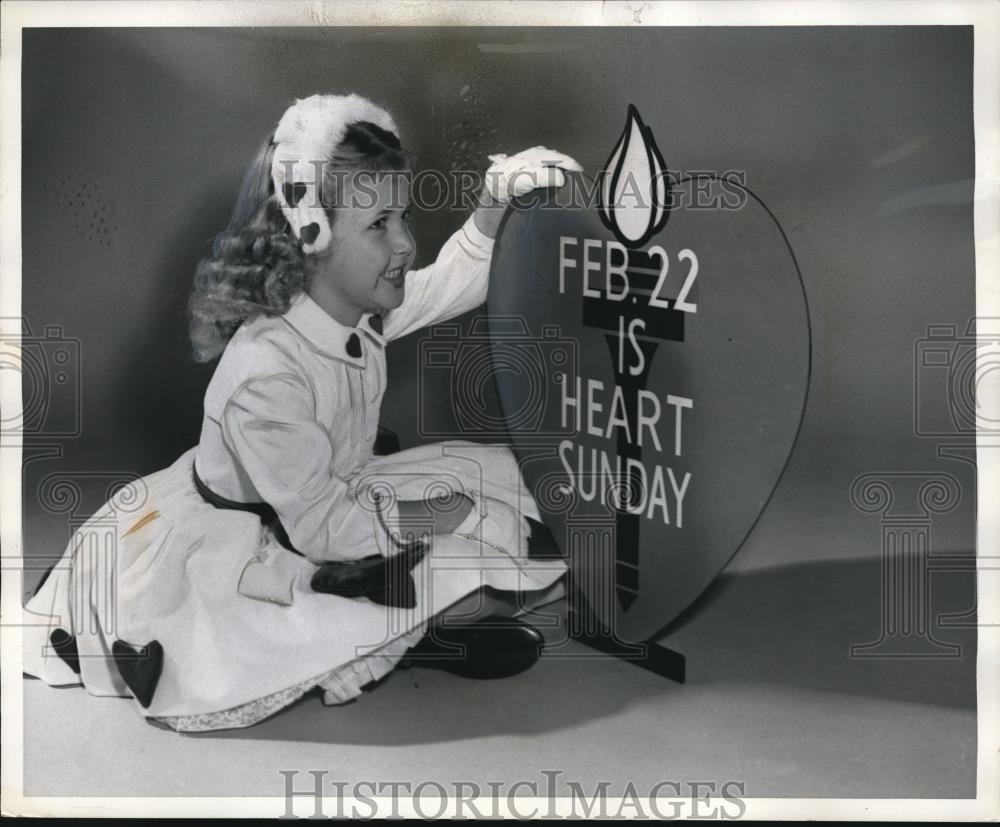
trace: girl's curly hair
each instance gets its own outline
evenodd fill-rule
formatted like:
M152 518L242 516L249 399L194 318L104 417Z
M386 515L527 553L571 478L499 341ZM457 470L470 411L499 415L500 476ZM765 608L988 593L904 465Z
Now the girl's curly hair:
M260 315L281 315L288 310L293 299L308 287L310 268L299 240L294 237L274 195L271 170L274 145L270 137L262 146L244 174L233 214L226 229L214 239L211 255L201 260L196 267L193 289L189 304L190 324L189 332L195 359L200 362L208 362L218 357L241 324ZM326 190L336 190L339 172L359 170L410 172L414 167L414 156L403 150L396 135L369 122L355 122L348 127L342 140L324 165L324 203L328 203ZM335 211L331 209L328 214L332 223Z

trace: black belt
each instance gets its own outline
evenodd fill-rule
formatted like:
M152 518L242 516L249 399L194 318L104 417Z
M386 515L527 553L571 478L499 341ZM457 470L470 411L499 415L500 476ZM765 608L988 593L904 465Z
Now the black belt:
M400 551L390 558L375 554L355 561L345 562L338 561L321 564L312 579L311 584L315 591L346 597L366 597L377 604L412 609L416 604L416 594L411 572L429 550L427 544L419 541L404 543L398 542L386 528L387 532ZM242 503L225 498L210 489L199 476L192 462L192 474L196 489L205 502L220 509L245 511L257 515L264 525L271 527L282 546L297 554L301 554L292 544L274 508L266 503ZM385 524L379 509L380 523Z
M276 539L287 549L301 555L301 552L294 548L275 510L268 503L242 503L225 498L210 489L199 476L193 463L192 470L194 483L198 492L205 502L219 509L244 511L256 514L264 525L271 527L275 534Z

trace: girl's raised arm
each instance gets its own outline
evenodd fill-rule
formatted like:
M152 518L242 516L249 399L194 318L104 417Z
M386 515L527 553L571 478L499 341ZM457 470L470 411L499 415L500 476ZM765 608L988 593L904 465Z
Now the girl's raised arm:
M486 300L494 240L482 232L476 225L474 216L470 216L459 230L446 241L434 262L426 267L408 272L406 279L406 297L401 305L387 314L384 324L384 335L387 340L398 338L422 327L452 318L483 304Z
M434 263L407 275L406 297L401 306L387 313L385 336L389 340L403 336L419 328L455 317L484 303L488 292L488 280L495 235L510 199L524 195L536 188L561 187L565 182L564 170L581 172L582 168L572 157L539 145L509 157L505 155L489 155L492 165L486 170L484 191L477 209L445 244Z

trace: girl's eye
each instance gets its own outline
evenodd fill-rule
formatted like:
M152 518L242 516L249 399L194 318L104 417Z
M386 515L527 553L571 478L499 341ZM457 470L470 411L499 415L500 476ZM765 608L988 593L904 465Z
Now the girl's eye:
M403 211L402 218L404 222L410 222L412 217L410 210L408 209Z
M378 219L370 225L370 229L384 229L386 221L386 216Z

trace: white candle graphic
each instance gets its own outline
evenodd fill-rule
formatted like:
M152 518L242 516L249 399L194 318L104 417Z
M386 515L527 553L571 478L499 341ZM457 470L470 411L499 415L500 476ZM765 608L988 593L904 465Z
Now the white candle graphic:
M602 222L626 246L634 248L641 247L664 226L669 216L668 204L669 188L666 165L649 128L644 125L635 107L630 103L625 127L602 173L599 213Z

